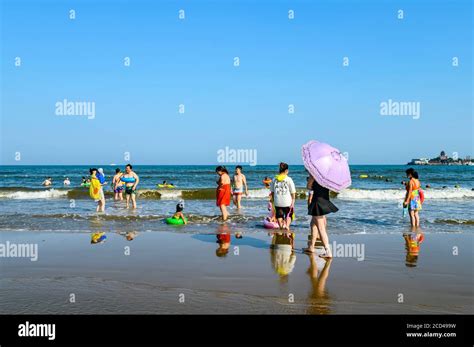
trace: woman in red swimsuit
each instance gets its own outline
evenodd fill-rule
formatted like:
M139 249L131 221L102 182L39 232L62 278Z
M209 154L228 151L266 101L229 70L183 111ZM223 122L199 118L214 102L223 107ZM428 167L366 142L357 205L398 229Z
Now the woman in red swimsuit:
M219 166L216 168L216 172L219 176L217 183L218 186L216 192L216 204L220 209L222 214L222 218L224 221L228 219L228 214L226 206L230 206L231 194L231 182L230 177L227 170L224 166Z

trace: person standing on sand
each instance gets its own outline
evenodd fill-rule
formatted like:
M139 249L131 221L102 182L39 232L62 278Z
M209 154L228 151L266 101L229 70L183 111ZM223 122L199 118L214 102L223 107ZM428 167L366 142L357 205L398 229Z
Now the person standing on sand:
M218 186L216 192L216 204L220 209L222 216L223 221L226 221L228 217L227 206L231 205L230 204L231 196L231 183L228 171L224 166L218 166L215 171L219 176L217 183Z
M121 180L121 178L123 174L120 169L121 168L116 168L114 178L113 176L112 185L114 193L114 200L116 201L118 200L123 201L123 194L124 186Z
M307 189L309 189L313 192L311 202L308 207L308 215L313 216L310 223L311 233L311 239L308 243L308 247L302 250L306 253L314 253L316 240L321 239L325 249L325 254L320 256L323 258L332 258L332 254L329 245L329 241L326 227L327 225L326 215L332 212L337 212L338 208L329 200L329 190L326 188L318 184L314 177L310 176L307 182Z
M137 174L132 170L132 165L127 164L125 169L125 173L119 178L125 185L126 204L126 208L129 208L130 199L132 202L133 209L136 209L136 188L139 183L139 178Z
M289 169L288 164L281 162L279 166L279 173L272 182L270 188L271 193L270 198L273 203L278 224L281 230L282 229L290 230L291 216L291 212L293 209L296 196L296 189L293 180L288 175Z
M418 174L413 168L406 169L407 178L410 180L406 183L406 193L403 205L404 208L408 207L409 215L412 228L418 228L420 225L419 212L422 208L422 202L420 196L420 192L421 186L420 182L418 178Z
M248 188L245 175L243 174L242 173L242 166L238 165L237 167L236 165L235 173L233 177L234 190L233 191L233 200L235 205L239 210L241 207L241 201L242 195L244 192L244 187L245 189L245 195L248 196Z

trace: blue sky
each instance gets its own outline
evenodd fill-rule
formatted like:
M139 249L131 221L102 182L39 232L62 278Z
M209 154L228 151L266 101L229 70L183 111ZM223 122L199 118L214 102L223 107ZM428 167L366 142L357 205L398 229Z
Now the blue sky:
M1 0L2 118L0 150L2 164L52 164L125 163L124 152L129 152L134 164L215 164L219 148L257 149L259 164L272 164L283 161L299 165L301 145L311 139L327 142L347 153L352 164L400 164L416 157L435 156L442 150L473 156L472 61L473 10L471 0L443 1L424 0L412 1L297 1L206 1L103 1ZM79 116L56 116L54 103L63 100L96 102L96 117L92 120ZM416 120L409 116L380 116L380 103L388 100L421 102L421 117ZM69 20L69 9L76 11L76 20ZM459 67L452 67L452 57L459 57ZM295 104L295 114L288 114L288 104ZM185 9L185 21L178 18L179 9ZM233 58L240 57L240 67L233 67ZM124 67L124 57L131 57L131 66ZM397 19L398 9L404 10L404 20ZM295 19L288 20L289 9L295 10ZM349 67L342 66L343 57L349 57ZM185 104L185 114L178 113L179 104ZM21 67L15 67L15 57L21 57ZM21 152L21 161L15 161L15 152Z

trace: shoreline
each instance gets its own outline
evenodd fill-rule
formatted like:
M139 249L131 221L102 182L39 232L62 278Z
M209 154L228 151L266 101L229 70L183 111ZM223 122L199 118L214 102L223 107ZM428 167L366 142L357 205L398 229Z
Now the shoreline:
M38 244L38 260L33 262L25 258L3 258L0 286L5 294L0 297L0 312L6 314L21 313L84 314L88 313L143 314L175 313L180 314L216 313L285 314L374 314L378 313L407 314L455 314L470 313L473 309L472 288L472 234L428 234L423 243L415 266L406 266L406 254L402 234L362 235L330 235L330 243L364 245L364 261L359 261L354 257L335 257L329 264L320 258L301 254L301 248L305 246L306 234L296 234L294 255L270 249L271 239L265 232L245 233L241 240L232 236L227 257L216 256L216 250L221 246L216 242L216 233L139 232L134 241L127 241L121 234L107 233L107 242L91 245L89 233L14 232L2 231L1 242L34 243ZM75 303L68 302L71 292L75 295ZM458 255L452 255L453 247L458 247ZM405 302L398 302L401 293ZM125 255L128 246L129 255Z

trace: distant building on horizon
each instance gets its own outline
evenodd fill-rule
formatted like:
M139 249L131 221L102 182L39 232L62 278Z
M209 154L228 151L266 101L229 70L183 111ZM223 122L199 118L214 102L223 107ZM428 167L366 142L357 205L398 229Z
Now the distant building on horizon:
M440 154L440 156L438 157L441 162L449 160L449 158L445 153L445 151L441 151Z
M429 159L427 158L420 158L416 159L412 159L408 164L409 165L428 165L429 161Z
M411 160L407 165L474 165L474 163L471 158L471 156L466 156L464 160L460 158L455 159L447 156L445 151L443 149L438 157L430 159L426 158L416 158Z

